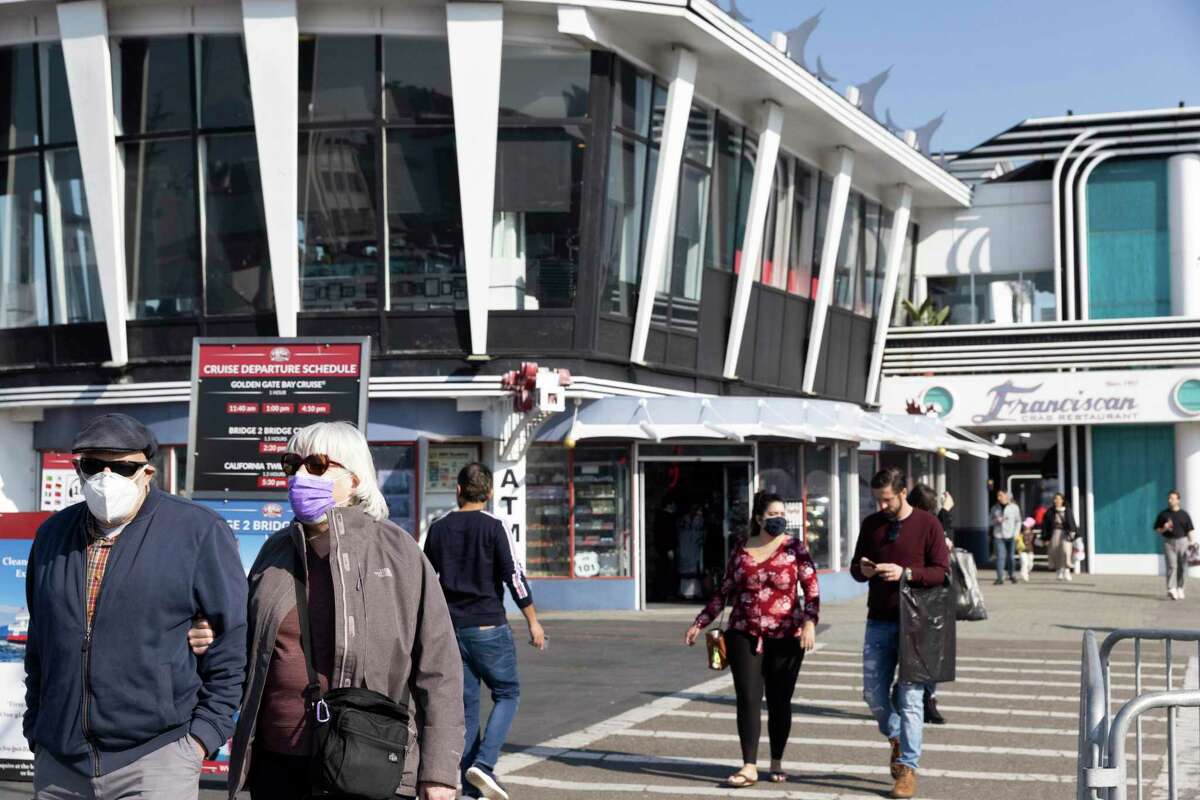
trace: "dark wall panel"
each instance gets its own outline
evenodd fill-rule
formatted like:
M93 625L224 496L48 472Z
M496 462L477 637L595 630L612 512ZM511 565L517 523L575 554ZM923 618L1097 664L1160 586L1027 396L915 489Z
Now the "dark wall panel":
M800 297L788 296L784 302L784 309L780 350L780 369L779 384L795 391L799 391L802 385L804 364L807 348L811 316L811 302Z
M488 336L489 355L515 353L519 355L572 352L575 316L543 313L493 313L489 315Z
M780 385L780 361L786 298L783 293L764 288L756 284L752 289L759 297L757 319L757 329L753 378L756 383L774 386Z
M856 316L851 321L851 349L847 387L847 398L856 402L863 402L865 397L872 343L873 324L872 319Z
M631 322L605 317L601 317L598 322L598 330L597 349L601 353L622 359L628 359L632 343L632 334L633 326Z
M646 363L653 364L662 364L666 362L667 337L666 332L660 329L657 329L652 326L648 333L645 355L644 359Z
M745 381L754 381L755 365L760 354L757 351L757 344L760 315L760 297L757 288L753 286L748 304L745 324L741 341L736 373L739 378ZM728 340L728 328L725 335Z
M733 285L733 274L713 269L705 269L703 277L699 322L699 342L698 369L702 374L713 375L721 375L723 371L729 326L729 319Z
M54 351L55 359L58 364L77 364L102 363L111 360L111 353L105 323L89 323L67 326L57 326L50 329L54 338ZM12 363L5 360L4 363Z
M50 366L54 360L53 355L52 338L47 336L44 328L31 327L10 329L0 332L0 365L7 369L32 366Z
M396 314L387 318L387 351L395 353L470 353L469 323L466 312L441 314ZM488 336L495 336L494 330Z
M667 363L673 366L685 369L691 372L696 369L698 349L698 337L691 334L684 334L671 330L668 341Z
M128 322L127 327L129 358L134 359L159 358L177 356L190 357L192 353L192 339L202 334L199 324L196 320L140 320Z
M831 315L827 315L821 340L813 386L813 391L819 395L827 395L827 376L829 372L832 322Z
M264 314L251 317L223 318L210 318L205 321L205 336L214 337L274 337L278 335L277 317L273 314Z

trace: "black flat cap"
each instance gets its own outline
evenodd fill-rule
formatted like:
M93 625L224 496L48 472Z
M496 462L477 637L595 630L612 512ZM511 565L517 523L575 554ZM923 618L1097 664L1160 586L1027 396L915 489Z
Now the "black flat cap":
M76 437L71 452L91 451L142 452L149 458L153 458L158 449L158 443L154 434L139 421L128 415L117 413L108 413L100 416L92 420L80 430Z

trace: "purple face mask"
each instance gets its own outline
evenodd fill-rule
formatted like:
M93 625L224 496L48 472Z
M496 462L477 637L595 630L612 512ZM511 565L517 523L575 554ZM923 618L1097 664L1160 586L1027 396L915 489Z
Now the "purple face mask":
M313 476L305 473L293 475L289 480L289 500L296 519L303 523L314 523L322 521L330 509L336 505L333 496L333 482L330 478Z

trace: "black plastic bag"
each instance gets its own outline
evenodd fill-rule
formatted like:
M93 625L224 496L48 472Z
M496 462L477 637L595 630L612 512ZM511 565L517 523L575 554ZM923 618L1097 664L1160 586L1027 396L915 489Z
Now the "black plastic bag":
M951 552L951 564L953 575L953 584L956 591L957 606L956 619L962 621L982 621L988 618L978 578L973 554L969 551L961 548L953 548Z
M900 621L899 682L904 683L942 683L955 681L956 642L956 620L957 602L956 591L949 576L943 585L930 588L914 587L905 580L900 583Z

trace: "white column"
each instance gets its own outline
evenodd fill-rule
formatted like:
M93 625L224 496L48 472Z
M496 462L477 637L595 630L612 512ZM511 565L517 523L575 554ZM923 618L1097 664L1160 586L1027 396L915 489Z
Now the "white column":
M1178 422L1174 424L1175 444L1175 487L1180 492L1185 508L1200 508L1200 422Z
M741 267L736 286L724 368L724 378L735 379L752 286L759 274L766 218L769 204L773 200L772 185L776 164L783 121L783 109L776 103L768 100L765 104L763 126L759 132L757 155L752 182L747 221L742 248Z
M817 297L814 300L814 308L802 386L802 392L812 393L828 310L832 297L837 258L854 164L854 152L848 148L839 147L836 166L832 181L830 204L822 245Z
M1076 203L1078 216L1077 237L1079 292L1080 297L1079 318L1084 321L1090 319L1090 285L1088 237L1087 185L1092 174L1099 165L1110 158L1119 154L1119 151L1109 151L1100 153L1093 157L1082 171L1076 191Z
M1200 153L1185 153L1169 157L1168 162L1168 223L1170 247L1172 316L1200 316Z
M1056 319L1061 321L1063 317L1062 264L1062 202L1060 196L1062 174L1066 161L1075 147L1095 133L1094 129L1088 129L1077 135L1066 147L1056 161L1051 183L1052 195L1052 228L1054 273L1056 304Z
M673 231L674 211L686 133L692 103L697 66L695 54L681 47L675 47L659 156L651 205L630 358L633 363L644 363L645 351L659 278L668 254Z
M1088 550L1087 554L1088 573L1094 573L1095 535L1096 528L1095 519L1094 474L1093 425L1083 426L1083 433L1086 446L1086 476L1084 484L1084 491ZM1075 562L1073 570L1077 575L1081 572L1081 566Z
M297 241L298 197L298 28L296 0L243 0L242 7L245 43L263 196L263 201L278 330L280 337L297 336L297 315L300 309L299 262Z
M488 316L490 296L492 231L493 225L501 61L503 37L503 7L501 3L451 2L446 5L448 40L455 122L455 131L472 353L475 358L486 358Z
M1076 245L1086 234L1086 219L1081 219L1076 215L1075 198L1075 178L1083 164L1088 161L1097 150L1113 144L1112 140L1099 140L1089 144L1072 163L1068 170L1063 191L1063 217L1066 227L1066 237L1064 242L1066 290L1066 320L1076 320Z
M910 218L912 194L911 186L903 184L898 187L897 203L893 213L893 224L888 236L884 281L877 318L865 400L866 404L877 404L878 398L882 358L896 294L898 280Z
M112 359L111 364L119 366L128 362L126 324L128 313L122 186L123 175L115 143L115 124L111 65L106 10L103 0L84 0L56 6L75 129L79 132L78 147Z
M840 457L841 449L846 446L835 443L831 446L830 495L830 508L828 518L830 565L834 570L840 569L841 558L840 547L842 518L841 505L841 494L843 490L840 479Z

